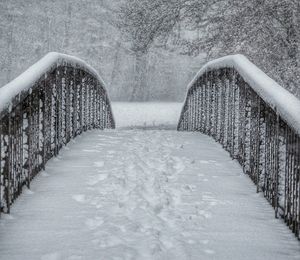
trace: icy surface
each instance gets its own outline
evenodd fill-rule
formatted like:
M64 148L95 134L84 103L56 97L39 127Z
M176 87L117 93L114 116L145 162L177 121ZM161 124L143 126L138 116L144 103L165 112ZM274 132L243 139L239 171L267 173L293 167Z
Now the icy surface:
M274 218L274 212L266 200L255 192L255 187L241 169L218 144L208 137L197 133L189 133L166 130L124 130L91 131L80 136L63 149L58 157L47 164L46 171L36 177L32 183L31 192L25 192L13 206L11 215L3 215L0 221L0 260L38 260L117 259L239 259L267 259L278 260L299 259L300 245L294 236L280 220Z
M229 67L230 68L235 68L238 72L244 79L260 96L264 100L271 105L273 109L276 109L283 119L300 134L300 100L288 91L282 87L251 62L243 55L237 54L239 55L232 55L209 62L200 70L196 76L191 82L188 87L189 88L193 85L199 77L207 71L214 69Z
M90 66L82 60L73 56L63 54L54 52L50 52L15 79L6 85L0 88L0 112L4 109L8 107L13 98L22 92L27 90L34 86L34 85L48 70L54 67L62 64L67 63L72 66L77 68L81 68L95 76L101 83L103 88L105 87L105 83L96 71Z
M118 128L171 128L176 129L179 119L180 112L182 107L182 103L175 103L171 102L167 103L163 102L154 102L138 103L134 102L130 103L126 102L112 102L112 108L116 123Z

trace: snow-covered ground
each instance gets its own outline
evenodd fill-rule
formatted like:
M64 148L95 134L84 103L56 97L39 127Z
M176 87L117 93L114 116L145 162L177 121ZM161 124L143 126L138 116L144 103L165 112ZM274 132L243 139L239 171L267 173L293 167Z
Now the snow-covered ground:
M112 108L117 126L119 128L158 128L169 128L176 129L183 103L177 103L171 102L167 103L163 102L151 102L139 103L131 102L133 103L123 102L112 102Z
M34 180L30 191L26 191L13 206L11 215L4 215L0 221L0 260L20 260L137 259L248 259L277 260L299 259L300 245L282 221L274 218L274 211L261 195L255 193L255 188L248 177L243 174L241 169L218 144L208 137L197 133L186 133L167 130L133 130L120 129L107 131L91 131L80 136L63 149L58 157L49 162L45 171ZM114 106L115 114L119 113Z

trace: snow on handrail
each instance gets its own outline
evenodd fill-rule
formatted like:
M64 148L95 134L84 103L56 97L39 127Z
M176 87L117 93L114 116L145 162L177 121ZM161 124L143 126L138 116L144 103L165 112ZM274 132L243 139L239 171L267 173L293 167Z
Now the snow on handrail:
M195 77L188 86L188 90L194 85L198 78L208 71L223 68L234 68L257 94L267 103L292 127L300 134L300 100L288 91L282 87L251 62L243 55L239 54L223 57L209 62L199 71Z
M0 89L0 112L9 107L14 97L23 92L28 90L45 74L52 68L66 63L70 64L76 68L80 68L88 72L94 76L101 84L107 94L106 84L96 70L82 60L76 57L68 55L55 52L50 52L41 59L30 67L24 72L16 78L1 88Z
M29 187L31 181L45 166L52 157L58 155L61 148L83 132L93 129L115 129L115 123L110 103L104 82L94 69L78 58L58 53L49 53L17 78L0 89L0 212L10 212L10 208L15 199L21 194L23 185Z
M204 66L190 84L177 128L180 131L198 131L212 137L219 142L232 158L237 160L245 173L250 177L256 186L256 192L264 192L264 197L269 201L275 210L275 216L284 218L290 229L300 238L300 222L298 217L300 213L299 205L300 201L300 195L295 193L295 187L299 186L298 178L300 165L299 159L300 153L300 100L279 85L242 55L233 55L212 61Z

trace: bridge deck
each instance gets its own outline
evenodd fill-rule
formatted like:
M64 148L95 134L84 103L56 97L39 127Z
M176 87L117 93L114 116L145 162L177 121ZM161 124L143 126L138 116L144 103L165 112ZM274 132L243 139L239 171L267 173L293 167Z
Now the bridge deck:
M197 133L188 133L169 131L116 130L103 132L93 131L82 135L63 149L59 157L49 162L46 170L33 181L31 191L26 191L13 206L11 215L4 215L0 222L0 259L6 260L15 259L69 260L84 259L272 259L298 259L300 247L299 243L281 221L274 218L273 210L261 195L255 193L255 188L247 176L245 176L237 163L231 160L226 152L210 138Z

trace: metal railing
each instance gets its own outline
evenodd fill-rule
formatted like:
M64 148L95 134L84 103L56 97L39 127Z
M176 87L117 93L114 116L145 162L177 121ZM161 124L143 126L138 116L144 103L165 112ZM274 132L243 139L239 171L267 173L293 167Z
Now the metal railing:
M239 162L245 172L255 183L257 192L262 192L267 199L275 209L275 216L283 218L289 227L299 239L300 223L300 133L299 129L300 117L300 101L284 90L257 68L243 56L237 55L214 61L203 68L192 82L189 87L178 125L178 131L198 131L213 137L218 142L230 153L231 157ZM287 106L292 108L289 113ZM247 71L248 67L254 71ZM269 85L264 88L264 83ZM260 77L257 81L254 77Z
M10 212L10 206L20 194L24 185L29 186L34 176L42 170L49 159L58 154L60 149L73 138L90 129L97 128L102 129L115 127L114 120L106 90L101 79L96 72L82 61L70 56L54 53L49 54L14 81L0 89L0 94L2 101L0 113L0 212ZM3 95L11 96L8 101Z

